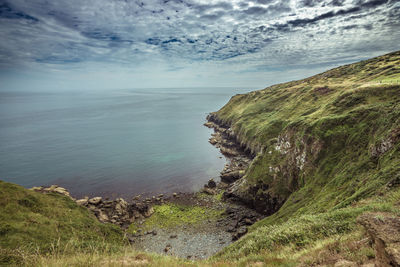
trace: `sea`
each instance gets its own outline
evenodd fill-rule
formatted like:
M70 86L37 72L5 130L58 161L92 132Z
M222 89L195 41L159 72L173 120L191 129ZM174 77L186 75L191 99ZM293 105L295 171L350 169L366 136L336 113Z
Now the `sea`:
M122 197L129 198L139 194L146 196L162 193L187 192L198 190L211 178L217 179L226 161L215 147L207 142L213 130L206 128L203 124L208 113L220 109L235 94L249 92L251 88L220 88L157 88L72 91L30 92L0 92L0 180L14 183L27 187L56 184L66 188L77 198L85 196Z

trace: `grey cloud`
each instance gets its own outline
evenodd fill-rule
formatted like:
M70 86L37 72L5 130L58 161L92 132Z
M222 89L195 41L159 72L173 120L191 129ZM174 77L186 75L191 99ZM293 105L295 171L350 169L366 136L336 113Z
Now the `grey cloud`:
M262 6L253 6L242 11L246 14L249 15L263 15L269 13L273 13L278 14L291 11L291 8L284 2L279 2L281 3L272 4L266 7Z
M251 7L243 11L245 13L249 15L260 15L264 14L269 10L266 8L258 6L253 6L255 7Z
M265 4L263 5L269 4L273 2L273 0L255 0L251 1L259 4Z
M301 0L300 3L301 6L309 7L313 7L315 6L319 3L321 3L321 1L315 0Z
M329 5L336 6L343 6L345 1L346 0L334 0L330 2Z
M21 19L33 22L37 22L40 20L35 17L27 14L22 11L16 9L11 6L6 2L0 4L0 18L11 19Z
M162 58L179 60L190 63L196 61L228 62L236 60L247 62L274 61L278 62L282 59L302 61L320 60L324 53L317 50L311 42L319 42L326 50L334 51L344 45L348 47L365 47L362 33L368 31L371 40L379 40L383 29L398 29L399 8L393 8L394 1L373 0L352 2L348 0L327 0L321 1L305 0L297 7L289 6L289 1L277 0L231 1L222 1L209 4L195 0L162 0L132 1L110 0L63 1L29 0L13 0L13 5L0 5L0 61L2 65L24 64L28 62L58 64L78 64L84 62L113 62L136 65L139 60L145 60ZM338 35L356 28L360 34L355 33L350 40ZM308 51L316 55L309 59L303 55ZM394 47L391 42L382 47ZM342 51L347 55L350 51Z
M227 2L218 2L220 3L212 4L208 4L210 5L204 4L194 4L190 6L190 7L194 9L198 12L203 13L207 11L220 9L227 10L231 10L233 7L231 3Z
M205 20L209 20L213 21L219 19L225 15L225 12L221 11L217 12L215 12L211 14L206 14L201 16L200 19Z
M390 2L390 0L369 0L371 1L359 0L361 1L357 1L357 5L361 5L362 7L369 8L373 8L381 5L386 4Z

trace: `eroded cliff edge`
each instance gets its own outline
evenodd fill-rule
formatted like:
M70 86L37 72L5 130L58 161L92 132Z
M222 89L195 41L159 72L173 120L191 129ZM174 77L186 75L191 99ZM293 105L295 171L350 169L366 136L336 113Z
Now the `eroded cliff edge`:
M229 142L243 150L252 160L248 167L242 170L241 175L226 190L224 197L245 203L265 215L273 214L283 207L276 217L286 217L308 211L323 211L333 208L345 207L354 202L374 194L381 189L398 183L400 170L398 157L400 136L400 114L399 110L400 94L399 72L400 53L396 52L384 56L337 68L306 79L272 86L262 90L233 96L225 106L207 117L208 125L216 130L211 144L222 137L228 145L222 146L221 153L229 154Z

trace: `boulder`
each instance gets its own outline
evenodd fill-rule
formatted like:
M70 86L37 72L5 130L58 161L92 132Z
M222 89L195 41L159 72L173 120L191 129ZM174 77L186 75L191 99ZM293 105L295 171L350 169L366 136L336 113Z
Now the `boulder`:
M105 213L101 210L99 210L98 217L98 219L102 222L108 222L109 220L109 218L106 213Z
M232 183L236 181L242 177L244 176L245 171L241 170L235 170L237 171L233 171L221 174L221 181L227 183Z
M70 197L70 193L64 188L62 187L57 187L52 190L52 191L66 196Z
M145 211L143 215L145 216L143 217L147 217L146 218L151 216L154 212L154 211L153 207L147 207L149 208Z
M220 152L226 156L233 156L231 157L237 156L240 154L235 150L223 147L221 147L220 150Z
M204 187L202 190L202 192L208 194L208 195L212 195L216 194L215 190L212 189L207 187Z
M203 124L205 126L209 128L214 128L216 125L212 122L207 122Z
M212 179L210 179L207 184L209 188L215 188L217 186L216 182Z
M97 205L102 202L102 197L96 197L92 198L88 200L89 204L96 205Z
M166 253L173 247L169 244L168 243L164 249L165 254Z
M85 198L77 200L76 201L77 204L81 206L84 206L88 204L88 202L89 198L87 197L85 197Z
M39 191L43 190L43 186L39 186L39 187L36 186L29 189L35 191Z
M31 188L31 190L48 193L49 192L53 192L64 195L72 199L72 196L71 198L70 194L67 189L64 188L57 185L51 185L51 186L46 188L41 186L39 187L35 187Z

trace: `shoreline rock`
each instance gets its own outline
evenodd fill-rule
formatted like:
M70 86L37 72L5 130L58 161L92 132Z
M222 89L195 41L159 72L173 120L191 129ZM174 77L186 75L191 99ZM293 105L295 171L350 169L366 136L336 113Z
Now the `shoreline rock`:
M225 184L225 191L222 199L234 202L239 203L257 211L265 216L273 215L284 203L286 199L281 199L264 192L268 189L269 184L257 184L249 186L245 176L245 172L255 157L262 149L252 149L249 145L239 141L240 138L236 135L229 125L224 122L217 117L216 113L211 113L206 117L207 121L204 125L215 130L209 142L221 150L220 151L229 161L221 173L221 182Z
M101 223L112 223L120 226L123 228L127 228L129 224L136 220L142 220L151 216L154 212L152 205L155 202L161 203L161 198L158 198L153 201L138 201L129 203L122 198L118 198L114 200L105 200L101 197L95 197L91 198L87 197L78 200L74 199L66 189L57 185L52 185L48 188L43 186L30 188L31 190L42 193L47 193L54 192L65 196L69 198L79 205L85 207L95 215Z

